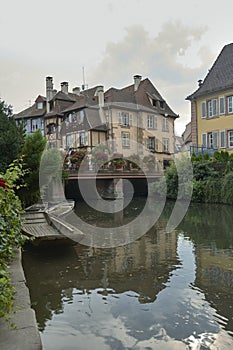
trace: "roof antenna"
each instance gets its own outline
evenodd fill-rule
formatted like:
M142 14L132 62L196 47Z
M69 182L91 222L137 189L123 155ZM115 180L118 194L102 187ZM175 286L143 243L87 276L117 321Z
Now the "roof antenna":
M84 67L82 67L83 77L82 91L83 90L84 90L88 88L88 86L85 82L85 76L84 71Z

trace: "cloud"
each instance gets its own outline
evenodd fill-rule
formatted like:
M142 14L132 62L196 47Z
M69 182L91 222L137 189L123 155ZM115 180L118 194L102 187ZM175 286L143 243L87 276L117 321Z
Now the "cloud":
M209 48L200 44L203 37L207 31L207 27L193 27L184 25L181 21L172 21L164 24L161 29L155 37L151 36L142 26L136 25L127 28L125 37L121 41L108 43L102 57L88 78L88 82L100 82L104 83L106 88L111 86L120 87L130 84L129 79L133 82L133 75L139 74L150 79L162 94L165 99L171 101L171 106L177 113L187 113L185 99L189 94L197 88L196 82L199 78L203 78L206 72L214 58ZM180 108L176 111L176 107Z

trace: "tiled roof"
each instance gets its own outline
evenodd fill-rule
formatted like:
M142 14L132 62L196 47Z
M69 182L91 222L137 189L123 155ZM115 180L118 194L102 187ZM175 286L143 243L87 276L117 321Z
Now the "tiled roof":
M56 93L51 100L51 101L58 100L68 101L75 102L76 100L76 96L79 96L72 93L67 93L67 94L61 91L60 91Z
M123 102L131 104L139 105L147 108L151 111L161 114L165 115L166 114L171 117L176 118L179 116L172 111L172 110L168 105L148 78L142 80L139 85L137 91L134 91L134 84L133 84L121 89L112 88L105 92L105 99L106 103L110 103ZM164 103L164 108L161 108L158 103L156 107L151 104L149 97L156 100Z
M17 114L14 114L14 118L17 119L23 119L27 118L40 117L44 116L46 111L46 107L45 107L42 109L37 109L36 103L30 107L24 110Z
M224 90L228 88L233 88L233 43L225 45L211 68L208 73L200 87L192 94L187 97L188 101L205 95Z

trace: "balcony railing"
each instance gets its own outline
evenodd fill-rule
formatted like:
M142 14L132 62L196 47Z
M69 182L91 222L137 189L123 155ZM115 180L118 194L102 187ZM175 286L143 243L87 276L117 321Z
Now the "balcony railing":
M194 145L190 146L190 154L192 157L192 154L198 155L209 154L210 157L213 157L214 153L214 152L218 150L218 148L211 147L207 147L201 146Z

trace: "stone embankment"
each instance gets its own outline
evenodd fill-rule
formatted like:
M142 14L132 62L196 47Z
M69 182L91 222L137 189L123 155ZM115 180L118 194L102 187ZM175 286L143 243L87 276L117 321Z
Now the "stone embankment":
M42 350L42 345L37 325L35 313L30 304L30 298L29 291L26 285L25 275L22 267L21 258L21 250L17 250L15 253L15 257L10 267L10 271L12 280L12 284L15 286L16 290L14 311L11 315L11 322L15 323L16 329L10 327L10 326L4 319L0 319L0 350Z

